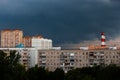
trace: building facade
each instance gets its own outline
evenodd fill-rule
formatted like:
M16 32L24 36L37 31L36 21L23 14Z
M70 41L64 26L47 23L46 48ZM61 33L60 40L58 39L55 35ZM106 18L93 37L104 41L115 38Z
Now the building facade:
M20 56L21 56L19 60L19 63L23 65L23 67L24 65L26 69L33 67L38 64L38 50L34 48L0 48L0 50L2 50L5 54L6 52L7 56L9 56L11 51L16 51L15 55L17 56L18 53Z
M120 50L39 50L38 53L38 65L44 67L49 70L52 71L53 71L57 68L61 68L66 72L72 69L77 68L88 67L92 67L96 65L104 65L104 66L112 64L117 64L115 65L120 66Z
M47 50L45 49L49 50L47 49L52 49L52 40L48 39L45 39L41 37L33 37L32 40L32 47L43 50Z
M24 37L23 38L23 42L21 42L25 45L24 46L28 48L29 47L30 48L31 47L31 43L32 39L30 36L26 36Z
M15 50L21 55L20 62L21 64L25 66L26 69L33 67L36 65L38 65L40 67L45 67L47 70L52 71L56 70L57 68L61 68L66 72L72 69L86 67L91 67L99 65L106 66L112 64L116 64L114 65L120 66L120 50L109 50L111 49L105 50L57 50L59 49L55 50L43 50L35 48L0 48L0 50L3 50L9 57L9 53L11 50Z
M7 30L2 30L1 33L1 47L4 48L14 48L14 47L22 42L23 32L22 30L11 30L5 29Z

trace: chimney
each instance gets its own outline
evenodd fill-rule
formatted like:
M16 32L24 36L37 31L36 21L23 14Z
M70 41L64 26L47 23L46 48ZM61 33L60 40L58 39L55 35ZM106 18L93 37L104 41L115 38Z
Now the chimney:
M106 41L105 37L105 33L103 32L101 32L101 47L105 47L106 45L105 41Z

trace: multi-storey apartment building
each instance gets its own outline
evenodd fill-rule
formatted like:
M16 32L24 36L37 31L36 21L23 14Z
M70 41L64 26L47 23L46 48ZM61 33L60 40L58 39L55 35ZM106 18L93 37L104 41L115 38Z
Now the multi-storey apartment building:
M30 36L27 36L23 37L23 43L25 47L31 47L31 43L32 39Z
M38 49L45 49L43 50L48 49L46 50L51 49L52 49L52 40L51 39L47 39L43 38L40 36L36 37L32 37L32 47L34 47Z
M0 50L5 51L3 52L7 54L7 56L9 56L11 51L16 51L15 55L18 56L16 55L20 55L20 58L19 63L25 66L26 69L33 67L37 64L38 64L38 57L37 59L38 55L37 49L33 48L0 48ZM13 57L15 58L17 57ZM12 59L14 60L16 59ZM11 61L13 62L15 61ZM11 62L11 64L12 64L12 63Z
M107 49L95 50L61 50L57 49L52 50L52 49L47 50L43 50L35 48L0 48L0 50L4 50L7 54L8 55L9 55L9 51L14 50L15 50L21 55L20 62L20 63L26 67L26 69L31 67L35 67L33 66L38 65L40 67L44 67L50 71L54 71L57 68L61 68L66 72L72 69L77 68L88 67L92 67L97 65L101 65L106 66L112 64L117 64L115 65L120 66L120 50Z
M12 47L12 48L21 43L22 42L23 32L22 30L14 30L4 29L6 30L2 30L1 33L1 47L4 48L8 48Z
M97 65L102 65L107 66L105 65L115 64L119 66L120 66L120 50L39 50L38 53L38 65L46 68L51 71L53 71L57 68L61 68L66 72L72 69L76 68L89 67L87 66L91 67Z

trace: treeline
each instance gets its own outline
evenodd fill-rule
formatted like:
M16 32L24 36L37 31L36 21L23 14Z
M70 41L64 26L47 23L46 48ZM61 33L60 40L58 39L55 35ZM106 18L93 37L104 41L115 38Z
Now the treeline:
M75 69L71 70L66 73L65 74L63 70L58 68L59 69L57 69L53 72L47 70L43 68L39 67L36 66L27 70L26 71L25 67L19 64L18 61L20 57L18 54L15 54L15 51L12 51L8 57L3 51L0 51L0 80L120 80L120 67L118 67L114 65L110 65L105 67L101 66L90 67L80 68Z
M68 80L120 80L120 67L118 67L114 65L108 65L110 66L103 67L99 66L93 67L88 67L75 69L70 71L65 75L65 79Z

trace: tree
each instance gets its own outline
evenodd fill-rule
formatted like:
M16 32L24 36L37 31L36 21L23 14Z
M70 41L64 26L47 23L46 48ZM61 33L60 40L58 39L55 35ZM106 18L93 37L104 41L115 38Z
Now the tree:
M64 80L65 74L63 70L59 68L57 68L54 72L54 80Z
M108 65L110 66L103 67L100 71L98 75L97 80L120 80L120 75L119 77L120 71L120 67L113 65Z
M20 55L15 53L17 52L15 51L10 51L10 55L9 56L5 53L3 53L5 52L1 50L0 53L0 72L2 80L24 80L22 79L23 77L22 76L25 71L25 69L21 64L20 66L19 61Z
M47 70L45 70L45 69L41 67L36 66L34 67L33 67L27 70L27 79L30 80L47 80L47 75L48 77L47 73L48 74Z

